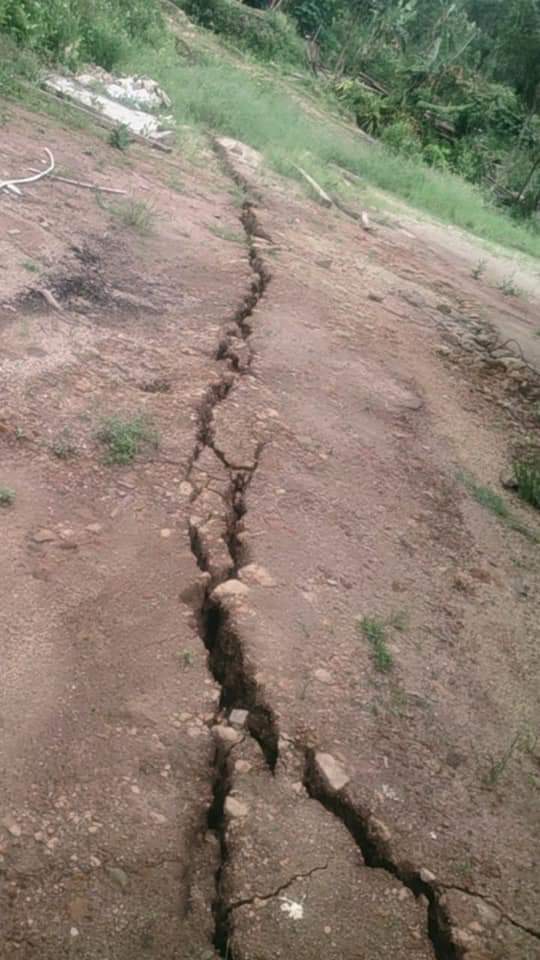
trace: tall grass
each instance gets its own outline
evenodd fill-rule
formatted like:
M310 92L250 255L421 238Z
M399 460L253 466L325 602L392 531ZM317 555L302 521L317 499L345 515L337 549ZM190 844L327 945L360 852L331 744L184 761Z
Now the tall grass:
M117 64L126 53L131 42L136 39L148 42L163 36L163 23L158 0L0 0L0 32L11 38L22 48L36 52L45 58L64 62L71 66L89 61L110 69Z
M159 50L138 50L127 64L158 79L172 98L175 115L180 123L194 123L242 140L263 153L266 159L277 171L293 177L297 176L293 163L299 163L325 187L335 186L335 164L364 178L366 182L389 192L444 221L463 228L491 241L520 250L534 256L540 256L540 236L513 221L489 204L478 189L452 174L439 172L416 160L397 156L380 145L367 145L334 122L330 116L325 121L310 115L298 102L287 96L269 74L254 76L247 71L216 59L193 65L180 61L172 43Z

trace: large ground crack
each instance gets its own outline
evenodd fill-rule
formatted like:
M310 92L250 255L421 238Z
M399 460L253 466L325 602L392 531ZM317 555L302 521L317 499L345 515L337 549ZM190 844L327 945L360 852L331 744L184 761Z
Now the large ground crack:
M196 443L189 467L188 478L196 471L199 459L210 449L227 474L227 490L219 496L227 512L226 535L224 539L230 560L227 564L228 581L238 581L239 570L243 563L240 524L246 510L246 492L258 467L262 444L257 446L253 463L244 466L232 463L216 444L214 424L216 407L224 402L243 376L250 370L253 354L249 340L252 330L251 318L270 281L270 274L260 256L254 238L262 233L252 203L246 199L240 216L248 247L251 278L247 292L231 317L225 319L223 330L214 358L220 365L219 378L208 386L199 409ZM242 641L232 621L227 605L215 589L223 579L215 573L197 530L192 526L190 530L191 547L199 567L206 575L206 585L196 611L201 638L208 652L209 668L221 691L216 719L235 708L248 710L247 732L258 742L270 770L274 770L278 755L278 733L276 719L257 683L254 670L248 662ZM214 945L222 957L233 960L230 950L232 907L225 902L223 891L223 871L228 858L225 833L225 802L230 791L229 750L216 738L213 785L213 798L208 814L208 829L214 832L219 842L220 861L216 876L216 894L213 906L214 922ZM215 142L214 147L227 172L247 195L248 185L236 174L222 148Z

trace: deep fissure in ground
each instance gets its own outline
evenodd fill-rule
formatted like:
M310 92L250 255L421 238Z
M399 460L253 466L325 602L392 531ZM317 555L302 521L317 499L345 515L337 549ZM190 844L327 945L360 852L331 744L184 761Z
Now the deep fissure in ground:
M219 380L209 386L200 408L197 441L192 460L193 467L205 448L209 447L222 463L229 474L227 545L231 559L229 579L237 579L240 567L246 562L245 549L239 536L239 524L247 509L245 495L257 469L261 451L259 447L253 468L239 469L230 464L214 443L213 422L215 408L225 400L239 380L250 368L253 355L248 343L252 330L249 320L266 290L271 278L256 248L255 237L270 239L259 226L252 202L245 201L240 219L245 232L253 276L246 297L226 326L214 357L227 365ZM273 773L278 759L279 732L274 712L266 701L245 656L244 648L225 605L212 594L217 583L210 578L198 611L199 633L208 653L209 670L221 689L217 717L235 708L248 710L247 733L259 744L269 770ZM317 775L313 752L305 748L304 784L310 797L320 803L343 823L361 852L366 866L385 870L407 887L416 896L426 898L427 930L437 960L460 960L462 953L453 943L449 918L441 905L435 885L425 882L413 865L397 865L390 857L383 841L370 829L368 815L357 809L344 798L329 791ZM225 802L232 786L229 765L230 753L235 748L218 743L214 755L213 799L207 814L207 826L219 839L220 861L216 876L216 896L213 904L214 926L214 946L224 960L235 960L231 947L233 905L228 904L223 894L223 879L228 857L225 820ZM216 144L216 150L230 176L245 193L249 187L231 166L221 147ZM191 534L192 549L200 568L208 573L208 560L195 534ZM248 344L247 362L242 366L234 347L235 340Z

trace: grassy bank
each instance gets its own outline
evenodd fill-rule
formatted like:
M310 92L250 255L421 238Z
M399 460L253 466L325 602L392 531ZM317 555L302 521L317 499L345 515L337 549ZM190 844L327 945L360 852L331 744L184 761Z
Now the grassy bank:
M287 176L298 177L294 164L301 164L322 186L336 190L347 188L332 164L358 175L367 183L395 195L417 209L506 247L510 247L536 257L540 256L540 235L491 206L478 189L454 175L434 169L415 159L399 156L383 146L370 145L331 117L315 116L299 97L289 93L275 62L272 71L220 51L218 40L204 41L191 59L183 56L154 4L139 0L94 0L95 21L90 20L89 5L81 0L52 0L48 5L22 0L22 8L45 10L36 30L25 35L23 27L10 29L9 50L17 40L17 68L25 55L63 61L74 67L87 58L120 71L147 73L161 83L171 98L176 122L211 130L240 139L259 150L274 169ZM61 40L54 32L53 10L64 1L71 12L64 25ZM11 70L0 32L0 86ZM21 0L0 0L0 10L16 9Z
M158 49L138 49L125 63L126 68L147 72L163 85L172 99L177 122L199 125L239 139L258 149L276 170L288 176L296 176L293 163L301 163L323 186L337 188L336 173L330 164L335 164L365 179L367 183L394 194L412 205L446 222L468 230L487 240L540 257L540 237L488 204L479 190L452 174L439 172L417 161L398 156L381 146L370 145L335 123L331 117L324 121L311 116L301 105L283 92L269 74L253 73L215 58L192 64L179 60L173 41Z

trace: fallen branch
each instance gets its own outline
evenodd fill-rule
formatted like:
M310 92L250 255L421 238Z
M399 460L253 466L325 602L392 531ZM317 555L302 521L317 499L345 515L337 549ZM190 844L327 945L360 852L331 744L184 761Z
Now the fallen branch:
M117 188L113 188L84 182L58 175L51 175L50 179L56 181L82 188L99 191L100 192L115 194L127 195L127 191Z
M315 192L324 206L329 207L333 207L333 201L317 182L301 167L293 163L292 166L296 169L312 188Z
M44 148L46 154L49 160L49 164L48 168L33 175L28 177L9 179L4 181L0 181L0 190L4 189L8 189L12 190L15 186L15 192L21 193L19 192L16 185L35 182L50 174L54 170L55 164L54 156L48 148Z
M331 198L335 206L351 219L357 222L361 220L361 215L353 210L341 201L340 198L333 194Z
M49 306L54 309L60 312L63 312L63 308L55 297L52 292L45 288L35 288L37 293L41 295Z

